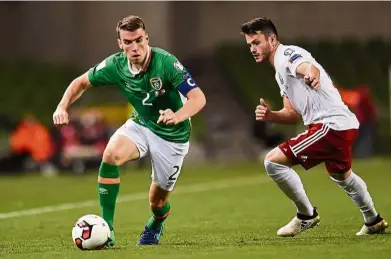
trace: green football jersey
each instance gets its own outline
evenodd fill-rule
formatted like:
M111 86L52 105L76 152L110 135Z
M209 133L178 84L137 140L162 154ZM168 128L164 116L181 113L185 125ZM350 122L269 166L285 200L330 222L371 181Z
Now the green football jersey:
M157 135L166 140L179 143L184 143L189 140L191 128L190 120L188 119L176 125L167 125L163 123L157 123L159 116L159 110L171 109L174 112L178 111L183 105L186 99L176 88L190 76L187 71L175 57L163 49L152 47L147 61L143 70L136 74L130 73L130 65L125 53L121 52L110 56L88 71L88 77L90 82L93 86L114 85L120 88L120 89L134 108L131 118L137 123L148 128Z

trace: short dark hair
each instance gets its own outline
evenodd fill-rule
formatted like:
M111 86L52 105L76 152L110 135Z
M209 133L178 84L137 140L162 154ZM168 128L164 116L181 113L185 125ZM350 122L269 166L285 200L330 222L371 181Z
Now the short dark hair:
M270 33L270 32L276 35L276 36L278 40L278 35L277 30L274 24L269 18L263 17L258 17L260 18L255 18L241 25L241 32L244 34L255 34L258 32L256 31L261 31L263 33Z
M143 21L140 17L132 15L128 15L130 16L123 17L117 24L116 30L118 38L120 38L120 30L124 30L133 32L140 28L141 28L145 30L145 25Z

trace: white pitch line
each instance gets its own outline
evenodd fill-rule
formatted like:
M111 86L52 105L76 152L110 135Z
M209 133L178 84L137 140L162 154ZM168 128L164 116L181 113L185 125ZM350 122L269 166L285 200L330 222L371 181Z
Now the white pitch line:
M265 183L269 182L268 178L264 177L246 177L248 178L230 179L231 180L216 181L207 183L203 183L185 186L181 186L175 189L172 195L190 193L195 193L228 188L237 187L255 184ZM31 209L15 211L4 213L0 213L0 219L7 219L25 216L37 215L45 213L76 209L97 206L98 204L97 200L88 200L83 202L69 203L65 203L57 205L52 206L48 206ZM116 203L123 203L145 199L147 200L148 194L144 192L142 193L137 193L119 196Z

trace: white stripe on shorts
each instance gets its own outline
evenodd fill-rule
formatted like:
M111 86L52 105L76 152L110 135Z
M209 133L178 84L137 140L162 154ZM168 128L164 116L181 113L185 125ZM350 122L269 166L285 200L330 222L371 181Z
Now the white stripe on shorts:
M310 146L316 142L320 139L324 137L328 132L330 128L326 125L323 125L322 128L308 138L302 141L291 147L291 149L295 156L302 151Z

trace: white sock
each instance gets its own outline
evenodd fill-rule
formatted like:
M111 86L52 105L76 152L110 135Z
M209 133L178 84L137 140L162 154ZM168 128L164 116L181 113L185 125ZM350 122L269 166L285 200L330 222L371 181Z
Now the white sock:
M299 176L292 168L279 164L266 160L265 159L264 164L267 172L269 176L279 187L285 194L289 198L293 201L297 208L297 211L301 214L309 216L312 216L314 209L307 196L304 189L303 185Z
M352 171L348 178L344 180L337 180L331 177L331 179L344 189L347 194L358 207L363 215L365 223L373 223L376 219L378 214L375 209L374 204L370 195L367 190L367 186L363 179L356 175Z

